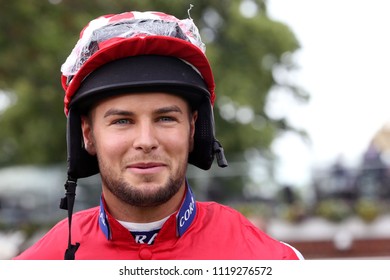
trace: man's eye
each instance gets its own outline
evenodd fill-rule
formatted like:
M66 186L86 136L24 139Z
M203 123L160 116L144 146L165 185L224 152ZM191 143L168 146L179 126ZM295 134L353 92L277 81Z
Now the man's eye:
M159 120L159 121L166 122L170 122L174 121L174 118L166 116L162 116L164 117L160 117Z
M113 121L113 124L128 124L131 122L127 119L120 119Z

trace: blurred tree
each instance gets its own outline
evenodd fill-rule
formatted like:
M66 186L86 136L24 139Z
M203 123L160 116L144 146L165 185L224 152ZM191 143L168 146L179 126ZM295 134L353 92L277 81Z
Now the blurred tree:
M99 15L132 10L159 10L173 14L179 18L188 17L188 10L192 1L185 0L157 1L94 0L89 1L67 0L48 0L44 1L0 0L2 9L0 19L0 95L11 101L7 109L0 111L0 165L21 164L45 164L66 161L66 149L65 132L66 120L63 113L63 91L60 84L60 67L76 43L80 31L88 21ZM200 30L207 47L207 54L212 65L216 81L217 102L215 108L217 136L223 144L229 159L241 154L249 148L267 151L272 140L282 131L293 129L285 119L271 119L265 112L270 89L275 86L285 87L299 100L306 100L307 94L298 86L284 79L276 79L275 74L276 70L287 74L296 67L290 55L299 48L299 44L291 30L285 24L271 20L267 14L266 0L198 0L190 13Z

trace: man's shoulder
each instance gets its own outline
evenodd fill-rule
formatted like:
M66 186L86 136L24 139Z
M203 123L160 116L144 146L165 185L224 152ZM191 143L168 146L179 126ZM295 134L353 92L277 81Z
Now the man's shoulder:
M93 207L87 209L81 210L74 213L73 212L72 219L72 227L77 227L78 224L83 223L93 222L93 217L99 215L99 207ZM51 231L60 229L61 231L64 227L68 227L68 218L64 218L55 225L52 227Z
M97 207L94 207L83 210L78 211L73 214L72 219L81 220L88 220L93 216L99 215L99 206L95 206Z
M242 213L235 209L230 206L225 205L217 202L212 201L204 202L197 201L197 207L203 212L207 215L225 215L238 218L239 219L246 219L243 215Z
M199 208L200 216L204 219L209 220L213 226L223 223L225 228L228 227L233 227L238 230L253 230L256 232L261 232L260 227L256 225L239 211L229 206L215 202L197 202L197 207Z
M258 248L258 252L255 253L256 258L283 259L304 259L297 250L289 245L274 238L265 232L262 227L249 219L237 210L229 206L214 202L197 202L197 206L199 207L200 217L204 219L202 225L205 226L207 224L210 229L223 228L225 234L233 238L229 238L231 244L233 247L234 241L240 243L240 248L245 251L245 248ZM251 252L251 249L246 250Z

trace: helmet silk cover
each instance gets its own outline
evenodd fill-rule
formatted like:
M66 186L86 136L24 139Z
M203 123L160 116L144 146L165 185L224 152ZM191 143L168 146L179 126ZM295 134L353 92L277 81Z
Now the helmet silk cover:
M68 113L71 100L84 78L100 66L114 60L130 56L145 55L160 55L173 56L182 59L201 75L208 87L210 94L210 102L214 104L214 81L210 65L205 55L205 45L202 41L198 29L191 18L180 20L173 16L159 12L127 12L116 15L105 15L93 20L81 31L79 40L61 68L62 76L62 85L66 93L64 101L66 115Z

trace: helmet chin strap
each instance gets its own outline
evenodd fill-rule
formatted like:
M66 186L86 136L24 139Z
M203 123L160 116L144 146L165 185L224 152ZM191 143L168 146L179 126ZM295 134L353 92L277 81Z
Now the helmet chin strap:
M68 239L68 247L65 252L64 259L67 260L74 260L75 258L75 254L80 245L80 243L72 244L71 241L71 231L72 217L74 204L75 200L77 183L77 179L74 179L69 176L64 186L66 190L65 197L62 198L60 204L60 208L68 211L68 224L69 228Z

